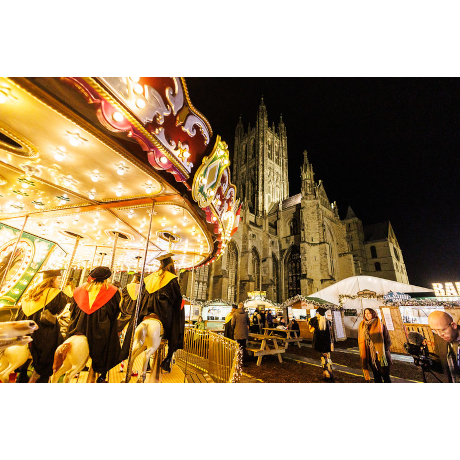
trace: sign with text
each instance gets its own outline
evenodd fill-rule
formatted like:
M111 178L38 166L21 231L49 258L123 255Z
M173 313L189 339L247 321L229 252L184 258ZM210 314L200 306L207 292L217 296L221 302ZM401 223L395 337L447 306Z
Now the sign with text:
M444 283L432 283L436 298L437 297L456 297L460 296L460 282L448 282Z

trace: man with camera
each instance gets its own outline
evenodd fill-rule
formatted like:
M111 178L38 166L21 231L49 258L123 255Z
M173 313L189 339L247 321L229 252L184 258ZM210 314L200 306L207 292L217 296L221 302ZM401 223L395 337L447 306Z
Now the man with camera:
M460 334L459 326L457 324L449 314L443 311L438 311L438 310L431 313L428 318L429 325L432 331L447 343L447 351L446 358L451 381L454 383L460 383L460 352L459 348Z

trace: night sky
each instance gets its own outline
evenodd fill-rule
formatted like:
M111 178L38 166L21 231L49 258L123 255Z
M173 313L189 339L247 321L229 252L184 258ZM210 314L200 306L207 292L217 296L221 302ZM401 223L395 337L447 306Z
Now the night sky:
M330 202L337 201L340 217L344 218L349 204L365 225L390 220L402 251L410 283L430 288L433 282L460 281L459 259L460 223L458 205L460 188L458 158L460 147L460 80L447 78L195 78L185 78L193 105L209 120L215 134L219 134L229 146L232 158L236 125L241 115L246 133L249 123L254 127L262 95L267 109L269 125L278 125L281 113L287 130L290 196L300 193L300 167L303 161L303 151L307 149L309 161L313 164L316 181L322 179Z

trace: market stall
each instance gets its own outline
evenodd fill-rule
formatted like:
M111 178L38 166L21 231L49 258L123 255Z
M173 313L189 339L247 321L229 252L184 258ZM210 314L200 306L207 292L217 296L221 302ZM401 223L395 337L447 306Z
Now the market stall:
M445 311L452 316L453 320L458 324L460 320L460 300L441 300L437 297L421 297L411 298L409 296L400 300L387 299L379 309L379 313L389 332L392 343L391 352L407 354L404 344L408 341L408 333L413 331L423 335L426 339L429 352L439 356L440 352L439 348L442 343L437 340L428 324L428 317L430 313L436 310Z
M347 337L357 338L359 325L363 318L363 310L366 308L372 308L378 312L383 300L383 296L391 292L406 293L410 295L412 293L426 293L427 296L434 291L419 286L411 285L375 277L369 276L355 276L347 278L336 283L309 296L328 301L344 309L343 321Z
M243 302L248 314L251 321L257 307L259 311L264 310L267 314L269 310L275 320L275 325L280 317L284 316L287 324L287 312L277 303L266 298L266 291L253 291L248 293L248 298Z
M313 340L313 333L309 331L308 320L316 315L316 310L320 307L327 308L326 316L332 323L334 331L334 336L336 341L346 340L347 336L343 324L344 312L337 305L319 298L297 295L285 301L282 306L286 308L289 320L295 318L299 325L300 333L300 337L310 340Z
M0 320L8 320L26 291L41 280L40 270L63 269L62 289L70 278L76 286L83 283L92 267L105 264L113 271L112 280L126 285L134 273L141 272L143 277L159 268L156 256L172 251L177 269L191 270L192 281L195 268L212 263L222 255L237 226L235 218L239 205L230 177L228 148L218 135L214 137L208 121L192 104L183 77L110 77L2 78L0 85L0 160Z

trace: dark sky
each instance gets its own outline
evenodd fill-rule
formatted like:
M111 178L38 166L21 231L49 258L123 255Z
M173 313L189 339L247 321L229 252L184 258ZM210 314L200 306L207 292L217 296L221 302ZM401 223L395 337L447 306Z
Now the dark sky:
M433 282L460 281L459 257L460 227L459 211L460 173L458 158L460 151L460 79L452 78L244 78L185 78L192 102L209 121L215 134L219 134L228 143L232 157L236 124L241 114L246 133L249 122L254 127L262 95L268 112L269 125L278 124L281 113L287 130L290 196L300 193L300 169L305 149L314 169L316 181L322 179L330 201L337 201L340 217L344 218L349 204L365 225L390 220L402 250L410 283L431 288Z

